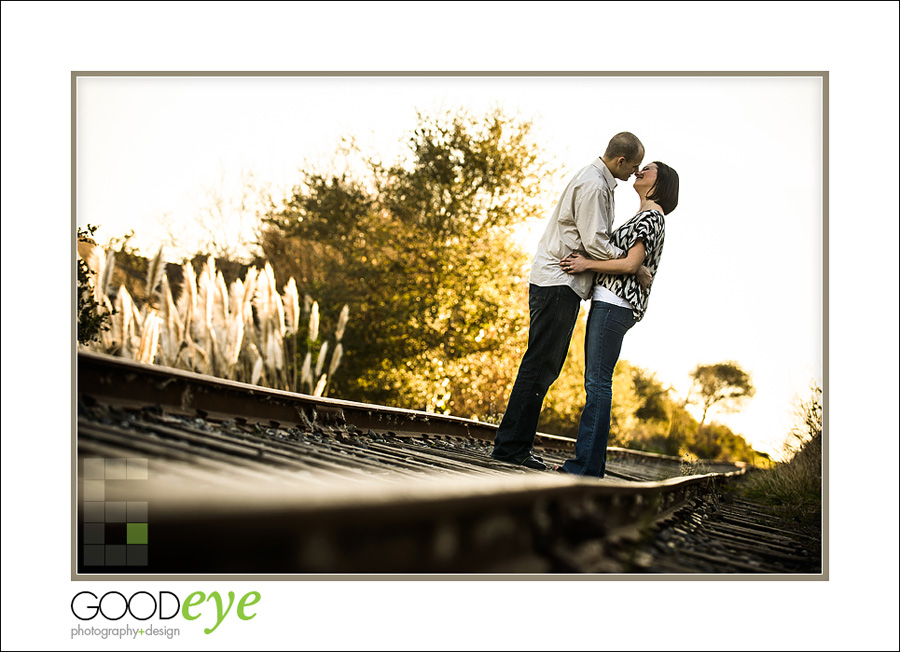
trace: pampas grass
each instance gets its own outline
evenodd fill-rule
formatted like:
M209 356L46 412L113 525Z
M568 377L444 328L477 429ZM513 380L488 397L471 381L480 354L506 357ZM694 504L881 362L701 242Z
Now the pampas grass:
M156 255L149 264L147 274L145 292L148 303L156 288L160 283L165 273L166 266L163 257L163 249L161 246Z
M143 305L139 306L123 284L110 300L109 284L114 266L114 253L91 243L78 242L78 254L88 265L97 302L112 313L111 329L87 348L143 362L184 369L233 380L321 396L325 395L343 356L342 338L349 316L349 307L344 305L339 317L333 345L327 340L320 342L320 315L318 303L305 294L302 304L295 280L291 277L279 295L273 267L267 262L261 271L252 266L243 277L227 285L213 258L209 256L197 275L190 263L184 263L180 296L174 300L161 248L149 264ZM305 337L301 338L301 322L308 315Z
M159 294L160 316L163 325L160 330L159 347L160 364L167 366L173 366L180 351L184 333L184 327L176 305L173 299L167 275L162 278Z
M158 316L156 310L149 310L142 321L141 328L141 333L137 353L135 357L136 361L149 364L154 362L158 345L161 320Z
M336 341L340 342L349 319L349 306L345 305L342 309L339 318L335 336Z
M285 316L286 326L289 333L294 334L299 330L300 318L299 295L294 278L292 277L285 286L285 290L283 298L283 303L285 310Z
M319 352L315 369L315 375L317 378L321 376L322 372L329 347L329 342L325 341L322 346Z
M310 341L314 342L318 340L319 320L319 311L318 304L316 301L312 307L309 326L309 337Z
M319 344L320 328L320 315L318 303L305 295L304 302L304 309L310 315L307 327L306 348L301 369L299 385L295 385L295 391L302 391L317 396L325 395L330 384L330 380L339 366L343 352L343 348L340 342L349 317L349 306L345 305L342 309L338 321L335 338L336 345L331 355L326 374L323 373L331 350L331 343L327 339ZM294 369L301 355L298 351L299 333L290 338L294 351L293 363ZM314 370L311 365L315 353L316 362Z

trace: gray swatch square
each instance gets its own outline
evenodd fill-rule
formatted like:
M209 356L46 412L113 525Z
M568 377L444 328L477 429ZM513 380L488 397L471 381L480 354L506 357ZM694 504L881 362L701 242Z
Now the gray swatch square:
M101 523L105 521L105 502L84 502L83 507L83 519L85 523L95 522L99 522Z
M106 460L106 479L113 480L122 480L126 479L126 458L110 458Z
M102 480L105 476L105 462L104 458L84 458L83 476L85 480Z
M148 502L127 502L127 522L132 523L144 523L148 522Z
M145 458L127 458L127 479L134 480L144 480L148 479L148 460Z
M105 546L101 545L83 545L84 559L84 566L101 566L105 565Z
M105 541L105 523L86 523L84 526L84 539L83 543L88 544L103 544Z
M148 545L127 545L127 566L148 566Z
M105 501L105 480L85 480L83 483L83 501Z
M107 566L122 566L126 565L126 545L105 545L106 551L105 561Z
M106 522L111 523L126 522L126 502L106 502Z

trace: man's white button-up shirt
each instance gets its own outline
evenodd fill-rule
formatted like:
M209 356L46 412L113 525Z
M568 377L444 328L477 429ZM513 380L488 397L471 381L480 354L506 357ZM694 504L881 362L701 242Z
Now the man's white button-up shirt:
M569 285L582 299L590 298L595 273L566 274L559 266L559 262L573 252L579 252L597 260L606 260L620 257L624 252L609 242L614 219L614 192L617 182L599 156L595 161L578 172L569 183L556 206L538 246L532 265L529 282L539 286Z

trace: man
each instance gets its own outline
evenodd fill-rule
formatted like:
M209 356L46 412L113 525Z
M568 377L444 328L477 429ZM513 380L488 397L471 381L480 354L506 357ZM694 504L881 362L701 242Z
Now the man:
M530 274L529 300L530 320L528 347L521 362L507 408L496 435L491 456L495 459L537 469L546 469L544 463L531 452L543 401L550 386L557 378L565 360L581 302L591 297L593 273L567 274L559 266L560 261L576 251L599 261L622 257L626 253L612 245L609 240L614 220L614 191L617 179L627 181L639 168L644 155L644 147L638 138L629 132L621 132L611 139L603 155L574 175L562 195L539 243Z

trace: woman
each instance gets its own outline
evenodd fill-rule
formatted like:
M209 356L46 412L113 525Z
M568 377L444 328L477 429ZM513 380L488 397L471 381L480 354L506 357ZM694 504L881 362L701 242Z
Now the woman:
M646 265L655 278L664 243L665 215L672 212L678 204L679 179L675 169L657 161L644 166L637 174L633 186L641 201L639 212L614 232L610 242L628 253L623 258L601 261L586 258L579 254L573 254L559 263L563 271L572 274L587 271L597 272L585 340L585 385L587 396L578 431L574 459L569 459L557 470L574 475L604 477L612 398L612 377L625 334L645 313L652 283L645 290L634 275L641 265Z

